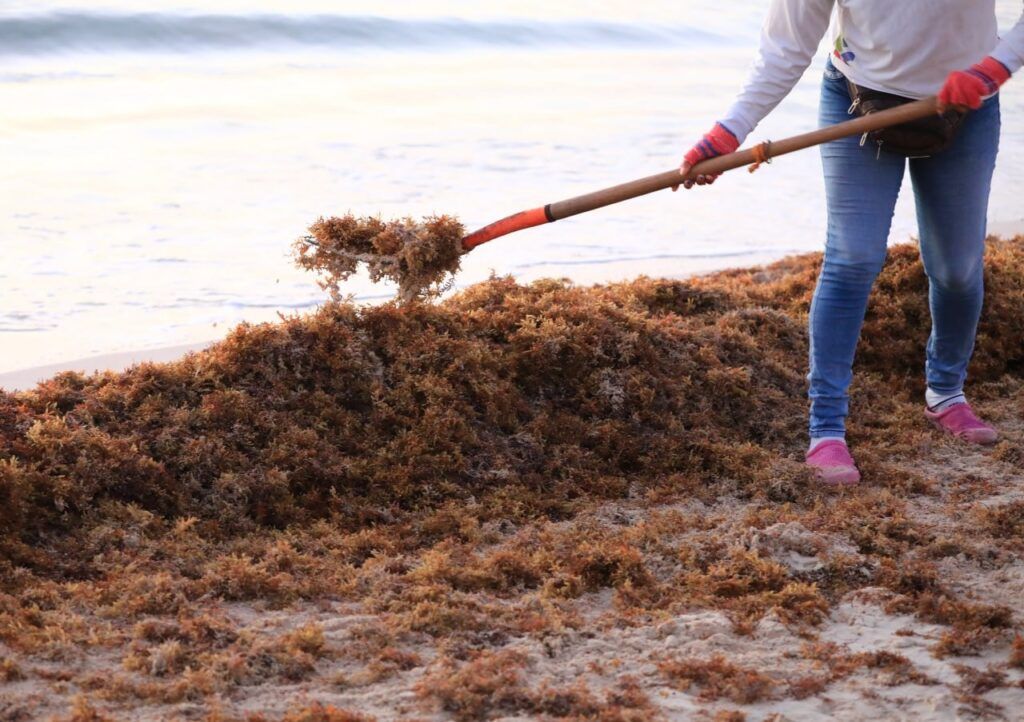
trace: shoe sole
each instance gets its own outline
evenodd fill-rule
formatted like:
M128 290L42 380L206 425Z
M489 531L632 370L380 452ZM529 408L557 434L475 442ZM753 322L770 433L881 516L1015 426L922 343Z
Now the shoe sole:
M837 487L842 486L853 486L858 484L861 480L861 476L858 470L839 467L832 467L835 471L829 471L818 466L815 470L817 476L821 482L829 486Z

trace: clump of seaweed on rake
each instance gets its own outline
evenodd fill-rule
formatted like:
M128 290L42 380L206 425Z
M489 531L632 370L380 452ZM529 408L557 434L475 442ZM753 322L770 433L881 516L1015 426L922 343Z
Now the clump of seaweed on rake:
M360 264L365 264L374 283L389 279L398 285L398 300L404 303L419 298L437 297L449 289L460 266L460 258L464 251L462 244L465 229L456 219L445 215L427 217L418 222L411 218L384 222L378 217L359 217L349 214L341 217L320 218L309 228L310 234L299 238L294 245L296 263L299 267L319 273L321 286L336 300L341 300L340 285L356 272Z

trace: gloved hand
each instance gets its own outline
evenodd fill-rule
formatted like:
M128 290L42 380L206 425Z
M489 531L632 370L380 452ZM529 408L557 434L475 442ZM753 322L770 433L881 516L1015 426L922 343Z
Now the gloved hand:
M961 109L978 109L984 99L996 93L1001 85L1009 79L1011 73L1001 62L990 56L965 71L957 71L950 73L938 95L940 113L951 106Z
M716 123L712 130L703 136L702 140L687 152L680 167L680 175L684 176L688 174L693 166L701 161L709 158L734 152L739 148L739 142L735 135L720 123ZM687 190L695 184L699 185L712 184L720 174L699 175L695 180L686 180L681 183ZM672 188L673 192L678 189L678 185Z

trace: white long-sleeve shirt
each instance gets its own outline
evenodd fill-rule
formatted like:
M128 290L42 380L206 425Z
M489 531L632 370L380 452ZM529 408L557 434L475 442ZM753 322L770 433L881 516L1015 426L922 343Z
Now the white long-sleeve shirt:
M742 142L763 118L789 93L810 63L827 29L830 33L833 64L856 84L911 98L921 98L938 93L950 71L966 69L991 54L1013 73L1024 65L1024 13L1002 40L998 35L994 0L773 0L762 30L759 53L747 83L722 121Z

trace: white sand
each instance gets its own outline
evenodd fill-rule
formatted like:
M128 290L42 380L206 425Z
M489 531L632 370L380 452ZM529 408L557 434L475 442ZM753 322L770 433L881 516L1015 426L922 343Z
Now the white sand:
M1016 236L1024 235L1024 217L1015 219L989 222L988 227L988 233L1006 238L1012 238Z
M87 373L109 370L120 371L143 362L166 362L175 360L190 352L201 350L211 345L213 341L100 355L9 372L0 374L0 388L10 391L23 390L30 388L39 382L64 371L76 371Z

